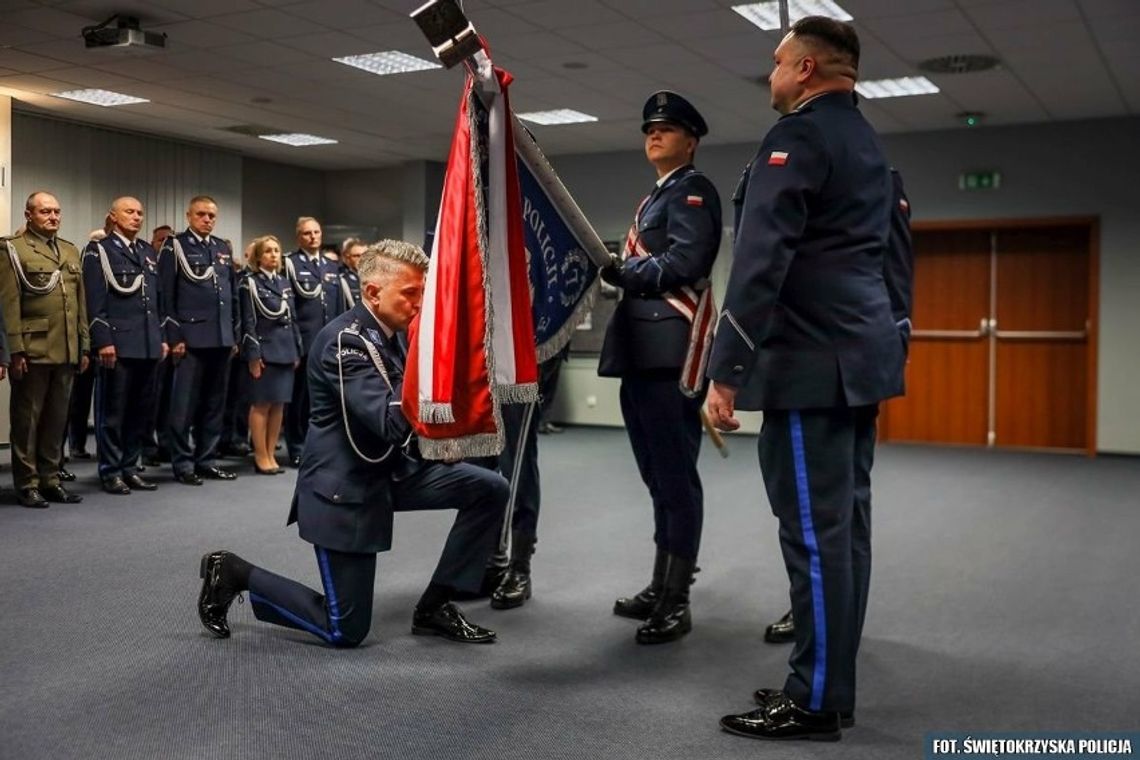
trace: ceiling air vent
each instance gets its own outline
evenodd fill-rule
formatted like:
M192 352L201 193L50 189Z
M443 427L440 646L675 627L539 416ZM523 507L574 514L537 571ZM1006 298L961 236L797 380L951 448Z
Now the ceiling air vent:
M918 63L917 68L925 72L939 74L959 74L979 72L993 69L1000 66L1000 60L994 56L975 54L958 54L931 58Z

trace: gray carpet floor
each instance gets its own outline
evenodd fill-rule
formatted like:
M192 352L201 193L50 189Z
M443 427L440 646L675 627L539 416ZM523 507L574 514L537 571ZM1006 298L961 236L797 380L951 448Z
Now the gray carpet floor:
M881 446L875 471L875 568L860 667L858 723L838 744L762 743L721 733L717 717L749 709L752 689L783 684L788 649L761 643L762 627L787 609L787 583L756 463L754 437L733 437L731 459L722 459L706 444L701 463L707 499L701 571L693 591L695 631L678 644L647 648L633 643L634 622L610 614L613 599L643 586L652 561L650 510L623 431L580 428L540 439L545 498L534 570L536 597L521 610L493 611L482 601L463 605L471 618L500 632L495 646L465 646L409 634L411 609L431 571L452 516L444 513L399 515L395 550L380 557L373 633L357 651L333 651L305 635L261 624L244 604L231 610L232 639L215 641L200 628L195 613L198 556L209 549L228 548L267 568L319 585L313 553L284 522L294 474L256 478L246 465L239 481L191 488L174 484L163 472L157 494L114 498L96 491L93 464L77 464L84 503L38 511L0 504L0 757L7 758L752 758L917 758L927 731L1137 730L1140 725L1140 551L1140 459Z

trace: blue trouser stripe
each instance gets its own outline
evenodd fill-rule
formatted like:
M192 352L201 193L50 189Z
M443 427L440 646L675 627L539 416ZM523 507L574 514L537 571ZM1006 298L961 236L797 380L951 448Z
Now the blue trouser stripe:
M315 546L319 565L328 608L328 620L330 628L331 641L339 641L344 638L339 625L341 617L330 568L327 553L322 547Z
M801 420L799 412L791 411L789 417L799 510L804 540L809 556L809 570L812 593L814 634L815 643L812 692L809 709L815 711L821 710L826 680L827 635L825 605L820 553L814 527Z
M279 606L256 594L251 591L250 596L251 603L263 605L272 609L282 617L292 622L300 628L314 634L330 643L333 643L333 638L327 631L301 618L295 614Z

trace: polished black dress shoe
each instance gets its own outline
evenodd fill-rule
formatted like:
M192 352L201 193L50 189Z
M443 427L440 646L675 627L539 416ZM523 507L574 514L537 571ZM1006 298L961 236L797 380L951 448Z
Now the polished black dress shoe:
M432 611L415 610L413 617L412 633L416 635L432 635L439 636L462 643L492 643L496 638L495 632L470 623L452 603L446 603Z
M615 615L640 620L646 620L656 607L661 595L661 589L650 585L632 597L625 597L617 599L614 604L613 611Z
M284 470L277 468L270 468L264 469L259 466L255 464L255 473L261 475L274 475L278 474Z
M745 714L724 716L720 721L721 728L731 733L751 738L779 740L802 739L821 741L838 741L842 737L838 712L813 712L799 708L784 692L777 692L759 707Z
M227 557L231 556L229 551L216 551L202 556L200 563L200 577L203 581L199 596L197 607L200 620L205 628L217 638L227 638L231 635L227 620L228 609L239 592L235 589L233 581L227 572Z
M532 583L530 573L521 569L510 568L498 587L492 592L490 604L491 608L503 610L520 607L532 597Z
M58 471L58 476L60 481L67 482L74 482L76 479L76 475L65 468L61 467Z
M653 612L642 626L637 629L635 639L639 644L657 644L675 642L692 631L692 619L690 607L688 601L669 604L664 599L657 609Z
M753 698L757 705L763 706L770 700L784 693L778 689L768 689L762 688L754 691ZM840 727L846 729L855 727L855 717L853 711L839 712Z
M203 483L203 479L193 472L186 472L184 473L176 474L175 477L176 482L186 485L197 486L201 486Z
M238 477L234 472L214 466L195 469L195 472L200 478L218 480L234 480Z
M118 495L129 495L131 490L122 477L104 478L101 486L103 491L109 494Z
M131 490L154 491L158 488L157 484L146 480L137 474L133 473L123 477L124 482Z
M764 637L765 642L777 644L793 642L795 639L795 627L792 612L790 611L777 621L767 626L765 630Z
M83 501L83 497L77 494L70 493L60 484L55 486L48 486L41 489L42 494L49 502L68 504L75 504Z
M44 498L39 489L34 487L18 490L17 498L20 505L27 508L40 509L44 509L49 508L49 502Z

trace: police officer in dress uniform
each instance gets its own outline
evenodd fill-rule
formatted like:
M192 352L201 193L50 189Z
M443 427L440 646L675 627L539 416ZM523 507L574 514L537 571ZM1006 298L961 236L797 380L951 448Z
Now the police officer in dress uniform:
M370 628L377 553L391 549L394 512L453 508L459 510L434 574L413 615L413 634L437 635L467 644L494 641L495 633L470 623L450 601L455 591L478 588L486 560L493 547L509 486L498 473L466 463L425 462L420 458L412 430L400 407L405 350L403 332L420 310L427 258L417 246L399 241L383 241L370 247L361 260L362 302L323 328L312 344L308 370L313 413L288 522L298 521L301 538L314 545L323 594L253 565L224 550L204 555L199 571L204 579L197 607L202 624L213 634L224 639L230 635L225 613L237 593L247 590L257 619L310 632L335 647L353 647L362 642Z
M161 331L156 250L138 236L144 214L141 202L133 197L120 197L113 202L109 214L113 226L110 234L100 241L90 241L84 252L83 271L92 347L97 359L95 396L98 471L105 493L125 495L134 490L153 491L158 486L142 478L138 472L147 419L141 411L153 407L156 369L169 350Z
M358 272L359 260L367 245L361 240L354 238L347 238L341 246L339 286L345 303L345 309L352 309L360 300L360 290L361 286Z
M294 467L299 466L310 417L309 412L310 401L305 366L310 349L316 336L325 325L345 310L345 303L340 288L338 263L329 260L321 252L322 231L319 222L311 217L302 217L297 220L296 232L299 248L286 256L285 267L293 289L297 307L296 318L302 334L303 354L294 379L292 399L286 410L285 435L290 462Z
M758 709L720 719L724 730L754 738L839 740L842 725L854 725L855 663L867 598L870 564L870 479L878 402L900 394L905 342L896 323L883 271L891 224L892 180L877 135L858 109L854 92L859 56L859 40L851 25L818 16L798 20L776 49L770 81L772 105L783 115L767 134L752 165L742 209L730 281L708 371L710 418L720 429L735 429L734 407L765 411L758 453L769 501L780 524L779 536L790 583L796 639L784 688L757 691Z
M237 474L216 466L215 458L222 431L230 358L237 353L240 333L240 313L237 301L237 286L230 245L212 234L218 213L217 203L209 196L201 195L191 199L187 211L188 229L166 239L158 263L164 330L174 363L167 427L172 449L172 466L176 481L188 485L201 486L203 479L234 480Z
M9 337L11 384L10 410L13 475L20 505L31 508L47 508L48 502L77 503L83 498L66 490L59 482L62 446L66 428L71 388L76 371L84 372L88 365L89 338L80 253L74 245L57 237L62 213L57 198L43 191L30 194L25 205L26 227L24 233L6 239L6 252L0 254L0 300Z
M713 184L691 164L700 138L708 132L704 119L686 99L665 90L651 96L643 108L646 156L659 175L655 188L639 205L626 245L626 257L601 270L603 279L625 290L606 332L599 364L599 375L621 377L620 404L637 464L653 502L656 558L650 585L633 597L616 600L614 614L647 621L637 631L636 641L647 644L674 641L690 631L689 588L695 571L703 517L703 493L697 465L701 436L700 412L705 380L698 374L692 387L681 388L682 370L688 358L693 317L675 306L679 298L692 297L705 289L720 244L721 212L719 197Z
M913 285L914 260L910 227L911 208L899 171L891 168L893 191L890 238L884 259L883 274L891 301L891 310L904 342L904 354L909 346ZM795 627L793 613L789 610L783 617L766 627L764 637L765 642L776 644L795 641ZM748 166L733 201L738 199L742 202L747 183ZM870 502L869 481L864 497ZM863 498L864 492L857 493L857 498ZM905 377L900 379L901 384Z

